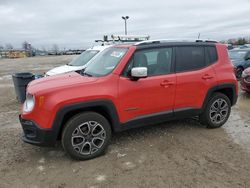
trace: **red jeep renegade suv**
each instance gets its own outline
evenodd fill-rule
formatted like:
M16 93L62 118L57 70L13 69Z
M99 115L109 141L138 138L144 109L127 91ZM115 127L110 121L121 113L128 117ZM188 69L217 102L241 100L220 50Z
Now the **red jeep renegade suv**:
M60 139L64 149L73 158L82 160L94 158L104 153L109 143L112 133L140 126L174 119L198 116L201 122L211 128L221 127L227 120L230 114L231 106L235 104L237 100L238 87L232 64L228 56L227 47L222 44L210 41L178 42L154 41L147 41L134 44L113 46L105 50L83 71L39 79L31 82L27 89L27 96L20 119L24 133L23 140L28 143L37 145L52 146Z

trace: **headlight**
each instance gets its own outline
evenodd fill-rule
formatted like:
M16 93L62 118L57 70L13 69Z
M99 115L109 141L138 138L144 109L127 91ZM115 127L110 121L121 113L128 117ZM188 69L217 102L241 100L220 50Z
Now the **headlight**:
M35 97L33 95L29 94L27 94L26 99L23 105L23 111L26 112L31 112L33 109L35 105Z
M245 78L247 75L244 70L242 73L242 77Z
M248 82L250 82L250 76L249 76L244 79Z

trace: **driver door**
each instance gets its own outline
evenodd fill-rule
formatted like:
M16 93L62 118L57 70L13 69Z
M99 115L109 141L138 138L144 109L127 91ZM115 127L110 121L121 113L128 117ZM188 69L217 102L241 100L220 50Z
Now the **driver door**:
M125 69L124 74L120 77L118 94L120 121L124 123L134 119L143 118L149 115L154 116L164 113L168 116L172 116L173 114L174 99L176 84L176 76L172 70L172 59L173 49L169 47L167 48L159 48L143 50L137 51L132 58ZM131 79L130 72L133 67L147 67L148 71L148 78L141 78L136 81Z

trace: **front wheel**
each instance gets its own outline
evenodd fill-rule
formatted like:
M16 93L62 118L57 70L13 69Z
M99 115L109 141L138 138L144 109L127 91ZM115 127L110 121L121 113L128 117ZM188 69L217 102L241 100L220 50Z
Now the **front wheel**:
M236 70L236 75L237 79L240 79L242 75L242 72L245 70L241 67L238 67Z
M99 114L94 112L85 112L75 116L66 124L62 134L62 138L61 142L64 149L72 158L79 160L85 160L94 158L103 154L107 147L111 138L111 130L110 125L106 118Z
M207 125L208 128L217 128L222 126L228 120L231 110L231 103L228 97L225 95L221 93L215 93L211 98L205 108L203 112L200 116L199 118L201 123L205 125Z

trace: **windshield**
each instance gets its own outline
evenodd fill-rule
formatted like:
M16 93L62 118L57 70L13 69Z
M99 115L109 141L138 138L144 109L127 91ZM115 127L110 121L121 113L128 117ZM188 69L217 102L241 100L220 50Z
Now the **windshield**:
M88 67L85 69L84 73L88 75L95 76L104 76L112 72L117 65L128 50L127 48L108 48L100 53L96 58L92 60Z
M243 59L245 57L246 53L246 51L229 51L230 60L231 59Z
M78 57L70 62L68 65L73 66L82 66L89 62L99 51L95 50L89 50L85 51Z

